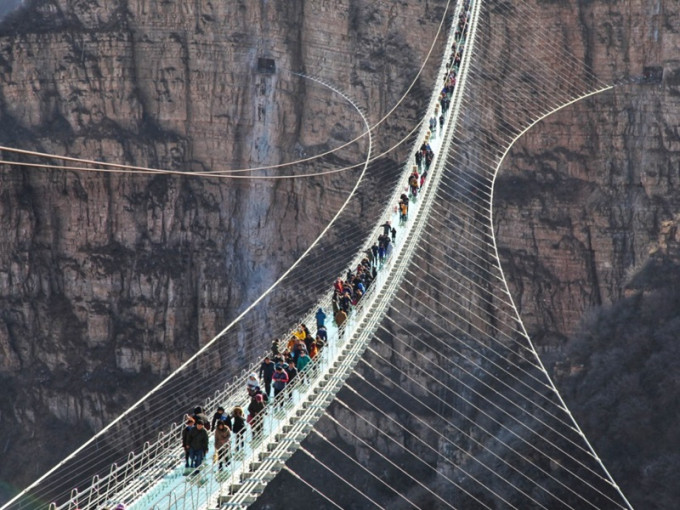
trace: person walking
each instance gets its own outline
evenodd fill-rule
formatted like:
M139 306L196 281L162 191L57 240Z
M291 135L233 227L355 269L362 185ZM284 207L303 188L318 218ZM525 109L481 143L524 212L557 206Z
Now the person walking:
M317 311L315 316L316 320L316 324L317 330L322 327L325 327L325 321L327 316L323 309L324 308L319 307Z
M419 176L418 172L414 170L410 176L408 182L411 192L411 193L413 197L417 196L418 191L419 187Z
M219 463L218 468L219 472L223 470L224 465L228 466L229 462L231 430L227 425L227 421L221 419L217 421L214 436L214 442L215 454Z
M182 445L185 451L185 468L189 468L190 464L189 441L188 442L189 433L195 426L195 420L192 416L186 415L185 418L185 427L182 432Z
M275 370L275 366L270 357L266 355L260 367L259 374L260 378L263 380L265 393L268 398L271 394L271 390L272 378Z
M272 353L272 356L276 356L276 355L280 354L280 339L277 338L272 341L271 349Z
M232 412L232 432L235 436L235 452L241 452L244 442L244 437L246 430L246 422L243 409L240 407L235 407Z
M337 327L341 327L345 322L348 317L348 314L342 309L340 309L335 315L334 319Z
M231 421L223 406L219 406L213 416L211 423L211 429L214 430L218 421L224 421L229 429L231 429Z
M408 201L401 200L399 203L400 215L400 220L403 225L407 220L408 218Z
M274 397L276 398L277 395L283 391L285 387L289 380L288 374L283 370L283 365L277 364L273 375Z
M202 406L197 406L196 408L195 406L193 413L193 417L196 422L201 421L202 421L204 426L205 426L206 430L210 430L210 422L206 414L205 414Z
M313 340L310 344L308 351L310 359L314 359L318 353L319 349L316 340Z
M291 362L292 363L284 363L283 366L284 371L287 373L288 377L288 383L286 384L290 384L295 378L298 374L298 372L295 364Z
M264 414L262 412L265 408L265 403L264 405L262 394L257 394L252 397L248 407L248 418L247 420L251 427L253 432L253 440L260 440L262 433Z
M298 372L302 378L303 383L306 382L306 378L304 376L306 370L310 363L311 359L306 352L303 352L297 361L296 366Z
M254 373L250 373L247 379L246 388L249 396L251 396L255 393L255 389L259 387L259 381L256 374Z
M189 452L191 463L191 468L199 468L203 462L204 456L208 453L209 447L209 438L207 430L205 429L203 420L198 419L195 426L188 434Z

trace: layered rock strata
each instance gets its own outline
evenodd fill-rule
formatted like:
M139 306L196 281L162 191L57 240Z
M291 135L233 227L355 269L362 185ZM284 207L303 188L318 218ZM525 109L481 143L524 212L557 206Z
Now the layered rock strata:
M0 251L0 367L5 388L0 405L3 431L22 429L5 451L1 476L17 486L25 485L116 415L212 337L298 257L344 201L359 173L355 170L304 180L230 180L159 175L97 174L4 165L1 174L4 242ZM0 59L1 132L3 145L81 158L169 170L212 171L276 165L312 156L345 144L366 130L359 115L339 93L292 73L300 71L323 78L364 108L372 125L394 107L412 83L426 57L444 11L445 2L378 4L367 2L155 2L122 0L105 3L34 1L10 15L2 24ZM407 103L376 131L375 155L401 141L422 113L427 97L418 81ZM257 170L256 175L287 175L337 169L362 162L368 149L365 137L323 160L285 169ZM369 225L393 181L385 171L370 177L349 218L365 215ZM244 339L226 359L225 371L271 342L263 333L254 343ZM396 170L404 152L384 157L385 168ZM3 150L5 160L27 159ZM424 83L430 83L433 65L429 65ZM36 462L20 463L19 458L32 457Z
M678 32L676 6L668 2L649 4L596 2L573 7L572 15L559 18L572 34L580 33L579 42L571 46L605 83L620 83L616 88L575 104L545 119L520 139L500 173L496 187L495 214L501 258L515 302L526 325L584 429L635 507L671 508L678 495L673 484L668 481L678 462L664 453L674 450L674 422L667 418L668 407L659 403L680 389L665 376L679 360L664 331L674 327L663 302L672 302L678 253L676 239L677 212L676 89ZM648 435L633 432L649 420ZM650 306L658 309L656 321Z

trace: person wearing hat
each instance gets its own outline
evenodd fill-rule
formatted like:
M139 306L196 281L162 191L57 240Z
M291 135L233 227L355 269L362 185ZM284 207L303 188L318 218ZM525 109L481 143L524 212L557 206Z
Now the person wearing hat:
M315 316L316 320L316 324L317 330L320 328L325 326L325 321L327 316L324 310L320 307L317 311Z
M259 387L259 381L257 377L257 374L253 373L252 373L248 375L246 386L249 397L253 395L255 391L255 388Z
M224 421L227 427L231 430L231 420L229 416L226 412L223 406L219 406L216 411L212 419L211 425L211 429L215 431L216 424L220 421Z

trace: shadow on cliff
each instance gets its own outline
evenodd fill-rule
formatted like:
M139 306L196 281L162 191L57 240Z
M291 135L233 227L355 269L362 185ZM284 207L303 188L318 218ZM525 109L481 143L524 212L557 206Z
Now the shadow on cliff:
M565 353L568 361L556 370L556 381L575 417L633 506L648 509L675 509L680 498L680 487L675 478L680 465L680 436L678 428L680 382L677 367L680 362L680 346L677 340L680 335L680 288L673 284L680 278L680 262L667 256L656 256L651 259L631 279L626 289L627 297L609 307L594 310L583 323L579 332L566 342Z

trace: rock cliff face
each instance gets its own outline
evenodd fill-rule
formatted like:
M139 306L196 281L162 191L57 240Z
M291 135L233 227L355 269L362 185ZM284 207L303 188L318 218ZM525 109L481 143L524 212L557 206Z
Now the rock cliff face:
M15 486L25 485L111 418L217 332L294 260L336 210L356 174L296 181L240 181L156 175L123 175L39 170L6 165L1 169L0 324L0 423L5 437L21 422L20 438L5 445L0 476ZM0 142L7 146L134 165L198 171L274 165L339 146L363 131L359 116L332 92L290 73L299 70L324 77L367 109L370 122L376 122L401 97L427 51L445 1L377 3L362 0L269 2L196 2L124 0L100 3L39 0L14 13L0 28ZM664 78L661 86L630 83L565 110L544 121L519 142L496 184L495 213L502 262L522 318L549 361L564 357L583 317L648 288L635 279L661 253L673 262L677 256L677 90L678 6L668 1L537 3L539 11L565 46L606 81L642 75L644 66L661 66ZM423 105L414 100L380 134L385 148L400 138L419 116ZM596 368L579 359L555 372L578 401L579 375ZM360 141L320 167L331 169L362 160L367 145ZM644 466L636 472L611 470L627 491ZM276 72L271 74L262 58L274 60ZM508 54L508 67L522 55ZM37 460L28 465L17 460L26 456ZM669 472L656 464L649 473ZM3 150L3 159L18 158ZM533 51L555 51L539 45Z
M301 180L258 181L135 174L100 174L5 165L0 172L3 241L0 253L0 374L5 390L0 397L0 427L15 438L4 446L0 477L19 487L29 482L117 414L213 336L293 262L337 210L356 180L357 171ZM360 117L341 95L292 72L319 76L356 101L374 125L401 98L424 62L447 2L441 1L377 4L362 1L224 2L137 1L83 2L36 0L9 15L0 28L0 135L2 145L80 158L172 170L211 171L278 165L339 147L365 131ZM363 139L327 158L289 168L256 171L255 175L283 175L336 169L363 161L368 146ZM381 130L376 154L400 141L421 114L427 95L417 93ZM355 217L378 209L387 184L375 175L354 212ZM260 344L244 345L233 355L235 360L271 341L263 338ZM4 160L49 161L3 151ZM425 71L426 87L432 76L432 64Z
M637 10L633 2L614 5L596 2L573 9L571 17L560 18L575 33L580 26L583 35L579 47L583 48L583 59L605 83L623 82L612 90L575 104L547 118L523 137L511 153L499 176L496 198L497 229L507 258L505 263L522 317L535 326L534 335L545 344L554 344L563 335L571 334L587 308L620 300L629 277L643 265L657 241L663 222L674 221L678 203L675 194L674 156L675 94L674 76L677 72L674 60L678 37L672 23L676 16L671 5L658 1L651 17L647 9ZM646 67L663 68L664 84L645 83L641 78ZM550 310L561 311L549 318Z
M663 332L671 320L662 303L675 301L670 290L676 283L678 201L677 142L677 51L679 42L677 5L671 2L639 3L632 1L575 3L559 20L572 33L581 35L573 48L605 83L622 82L617 88L573 105L545 119L519 141L501 171L496 185L495 214L502 263L513 295L530 335L538 344L586 433L634 504L646 508L671 508L678 495L669 479L678 462L661 454L652 437L666 442L662 450L673 451L677 426L662 415L660 401L678 393L679 387L665 376L680 360ZM652 417L648 436L632 432ZM655 320L650 307L659 310ZM659 281L659 272L668 279Z

